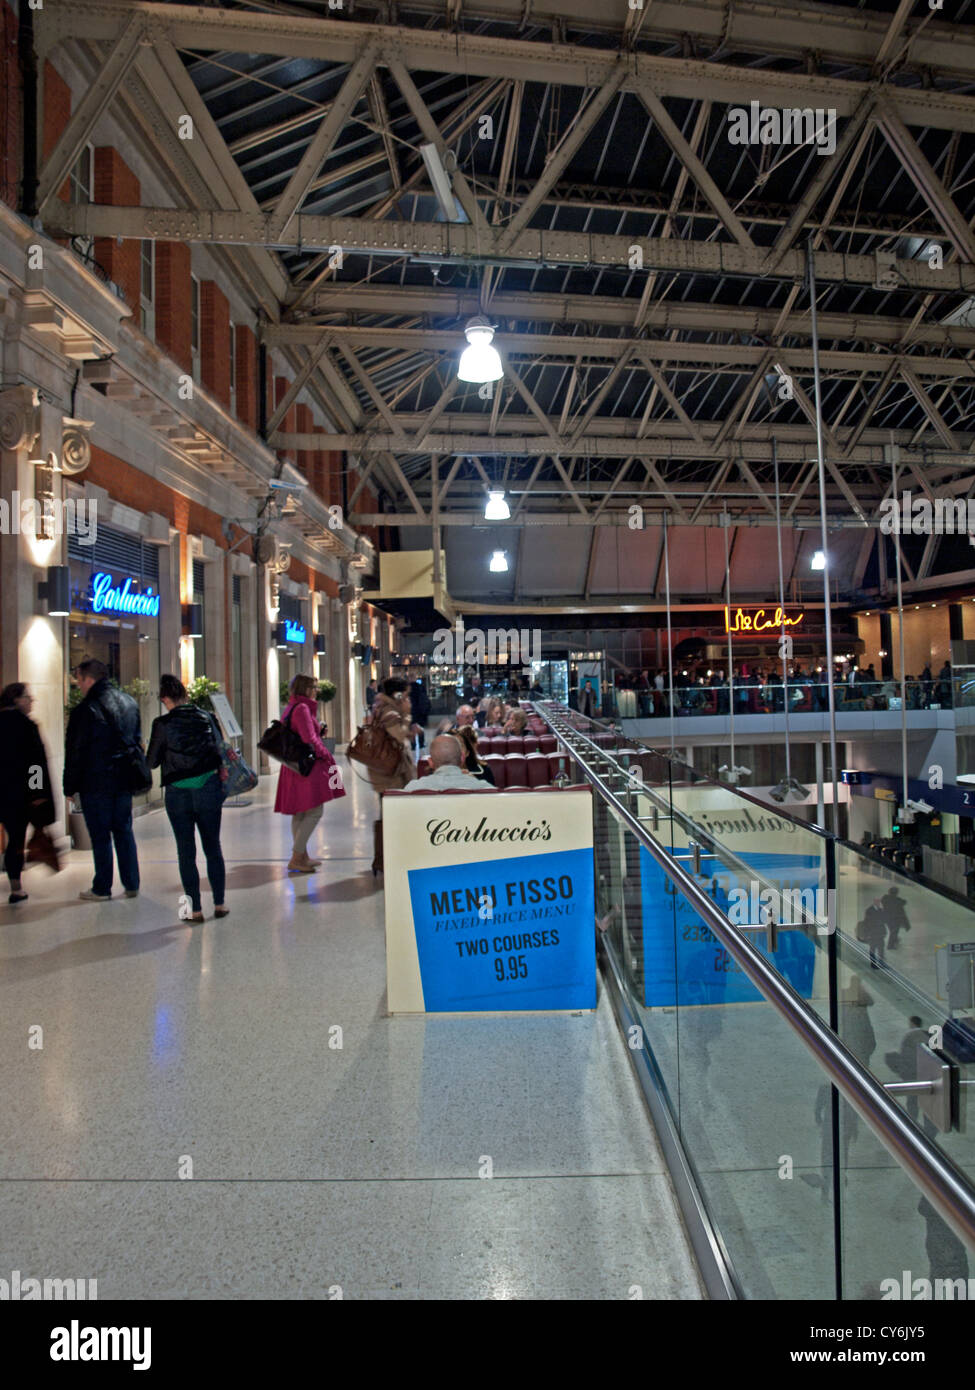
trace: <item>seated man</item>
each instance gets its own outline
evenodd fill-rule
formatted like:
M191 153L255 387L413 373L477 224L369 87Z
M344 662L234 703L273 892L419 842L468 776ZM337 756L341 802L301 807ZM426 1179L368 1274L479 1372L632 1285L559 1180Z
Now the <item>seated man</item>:
M428 776L412 780L402 789L407 792L461 789L476 792L487 792L497 790L462 770L462 749L460 741L449 733L433 738L430 753L430 759L433 770Z
M436 731L438 735L449 732L461 727L470 726L475 726L475 715L473 707L468 704L462 704L458 709L455 719L445 718L439 722Z

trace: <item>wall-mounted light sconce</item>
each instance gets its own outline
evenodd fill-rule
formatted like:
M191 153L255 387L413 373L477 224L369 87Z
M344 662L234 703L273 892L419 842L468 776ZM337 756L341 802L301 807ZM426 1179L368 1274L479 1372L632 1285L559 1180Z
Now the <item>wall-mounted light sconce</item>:
M324 633L317 633L315 636L315 654L323 657L326 653L326 638Z
M284 620L276 624L274 631L274 638L276 647L280 650L286 650L288 645L287 638L287 625Z
M70 611L70 571L68 566L48 566L46 582L41 582L38 587L39 598L46 600L47 616L52 617L68 616Z
M191 603L182 605L182 626L184 634L191 638L203 638L203 609L201 604Z

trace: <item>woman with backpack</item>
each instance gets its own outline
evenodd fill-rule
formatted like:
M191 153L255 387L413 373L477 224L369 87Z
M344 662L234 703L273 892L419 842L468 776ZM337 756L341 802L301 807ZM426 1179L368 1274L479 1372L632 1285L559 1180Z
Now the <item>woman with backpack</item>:
M166 811L175 836L181 884L191 903L190 922L203 923L200 879L196 861L196 833L199 829L214 905L214 916L221 919L230 913L224 902L226 875L220 840L223 797L222 783L226 778L218 733L213 717L190 701L185 687L177 677L167 674L160 678L159 697L168 712L153 722L147 756L150 767L160 767Z
M310 858L307 851L309 839L321 819L324 803L345 796L340 772L333 756L321 739L317 714L317 682L311 675L295 675L289 686L289 699L280 720L315 751L316 758L309 774L305 776L282 764L280 771L274 807L275 812L291 816L293 846L288 872L313 873L321 861Z

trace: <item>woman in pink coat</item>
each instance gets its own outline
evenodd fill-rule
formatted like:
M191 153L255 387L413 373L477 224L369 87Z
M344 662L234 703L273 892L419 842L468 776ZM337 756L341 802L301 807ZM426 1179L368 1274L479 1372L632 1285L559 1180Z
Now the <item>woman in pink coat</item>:
M324 803L345 795L340 771L331 752L321 741L317 716L316 683L312 676L296 675L290 684L290 699L282 714L282 722L287 722L296 734L314 749L317 756L315 764L307 778L283 765L279 774L274 811L292 816L293 853L288 868L290 872L312 873L321 861L309 858L307 851L308 840L321 818Z

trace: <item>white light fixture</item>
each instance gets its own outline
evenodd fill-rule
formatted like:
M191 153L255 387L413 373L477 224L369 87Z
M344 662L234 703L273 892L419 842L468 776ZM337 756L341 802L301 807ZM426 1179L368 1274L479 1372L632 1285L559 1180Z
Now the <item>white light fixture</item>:
M826 559L825 552L821 550L816 550L811 560L811 569L820 571L825 569L826 565Z
M484 516L486 520L495 521L510 519L510 509L505 499L503 490L493 490L488 492L488 498L485 508Z
M446 221L456 223L467 220L463 213L459 215L457 201L452 189L451 182L436 146L431 143L420 144L419 149L442 214Z
M469 345L462 354L458 368L458 377L461 381L478 384L500 380L504 372L498 350L491 345L495 329L486 317L478 315L470 320L464 329Z
M508 572L508 567L506 553L501 550L495 550L492 555L489 566L490 572Z

